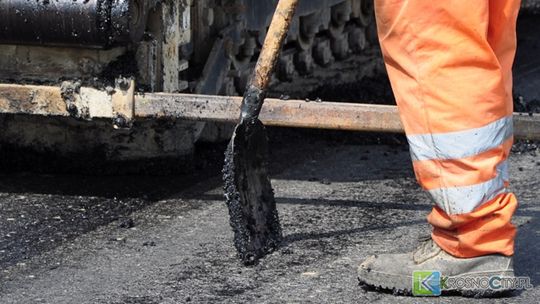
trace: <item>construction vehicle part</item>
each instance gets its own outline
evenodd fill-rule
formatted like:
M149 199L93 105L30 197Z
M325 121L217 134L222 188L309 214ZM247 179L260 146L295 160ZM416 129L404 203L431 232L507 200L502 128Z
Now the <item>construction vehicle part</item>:
M271 16L277 1L233 0L145 0L110 0L68 1L39 1L7 0L1 2L0 14L10 14L10 19L0 20L1 28L8 26L11 30L0 33L0 83L29 84L59 86L64 82L66 98L72 90L80 90L81 97L69 98L71 113L60 138L61 119L29 118L18 115L0 118L3 128L0 138L0 143L41 151L53 151L59 155L85 153L92 142L108 157L145 158L141 145L147 147L148 158L158 158L189 153L196 140L211 141L230 139L232 127L226 124L177 120L166 123L155 121L136 121L130 129L110 130L95 130L111 123L99 121L93 114L113 111L107 101L119 78L135 78L136 90L148 92L179 92L209 95L238 95L243 93L261 48ZM344 81L355 80L365 76L373 76L377 53L376 43L367 42L361 47L363 37L370 37L365 21L371 19L373 12L371 0L318 0L300 2L287 37L276 75L271 84L272 88L302 95L316 88L322 79L339 77ZM128 12L132 23L144 28L142 36L137 29L135 37L112 35L95 36L95 24L92 18L101 18L96 12L123 8L129 3ZM357 67L344 73L342 68L333 68L331 63L349 59L351 54L358 56L349 64ZM22 15L32 13L31 8L41 7L41 14L33 15L34 21L25 23ZM36 40L32 35L46 29L57 36ZM26 34L17 37L11 29L19 22ZM72 31L77 32L85 28L84 36L70 37ZM59 13L45 20L45 13L55 10ZM87 12L78 22L72 23L77 14ZM299 80L306 82L299 86L292 86ZM119 115L116 126L125 120ZM316 46L319 41L325 44L321 49ZM17 5L23 8L16 14ZM317 61L328 65L323 68Z
M0 143L38 151L44 150L63 155L89 151L89 146L104 147L106 157L134 159L189 154L196 140L212 141L229 139L232 132L230 125L195 121L135 121L131 129L109 130L112 111L109 93L115 89L117 79L134 77L137 91L152 92L178 92L207 95L239 95L243 93L265 37L270 18L277 1L239 0L76 0L0 0L0 84L30 84L58 87L66 80L65 97L72 90L80 90L81 99L71 99L71 114L49 119L46 109L39 110L40 116L9 115L0 117ZM277 71L270 88L300 99L330 79L333 84L352 82L380 73L384 68L379 54L373 11L373 0L308 0L300 2L284 46ZM99 28L94 21L103 18L97 12L105 12L113 18L104 20L106 27ZM522 1L525 7L534 7L538 0ZM106 121L95 118L107 113ZM21 104L29 97L19 95ZM117 20L125 12L130 17ZM108 35L97 36L99 31Z
M123 128L131 128L134 115L134 101L135 81L132 79L119 78L116 82L115 90L112 94L111 98L113 114L113 126L118 129Z
M39 0L35 1L21 0L1 0L0 5L0 43L90 47L103 48L137 42L142 38L146 24L145 24L148 8L145 0L86 0L82 1L66 0Z
M351 103L297 100L284 100L267 97L259 117L265 125L286 127L305 128L402 133L403 129L396 106L365 104L357 102ZM134 120L146 120L174 119L189 121L237 123L243 97L164 93L134 94ZM0 84L0 114L21 114L63 117L71 117L59 87L23 85L12 85ZM112 96L100 94L98 90L82 87L80 91L81 99L90 101L90 95L95 97L89 104L88 111L92 119L113 119ZM540 140L540 114L514 113L514 136L519 139Z

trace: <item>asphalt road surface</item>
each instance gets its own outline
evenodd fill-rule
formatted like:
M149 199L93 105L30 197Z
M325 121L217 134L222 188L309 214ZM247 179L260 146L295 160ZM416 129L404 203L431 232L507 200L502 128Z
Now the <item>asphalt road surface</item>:
M415 183L405 145L384 145L370 146L312 139L298 142L288 147L275 147L272 162L278 163L273 179L285 236L283 247L253 267L242 267L235 255L219 177L207 178L195 184L183 186L180 179L165 181L161 178L141 177L136 185L128 179L22 175L0 177L0 258L0 303L180 303L250 302L265 303L295 302L404 303L432 302L432 299L408 298L362 291L358 286L355 274L357 265L371 253L396 252L414 249L418 238L430 232L424 218L431 208L427 197ZM539 241L539 219L540 203L538 199L540 158L529 151L511 157L512 187L520 199L520 207L514 222L519 226L516 256L516 274L531 277L535 288L494 302L533 303L540 296ZM470 303L472 299L446 298L440 302ZM493 300L474 300L481 303L492 303Z

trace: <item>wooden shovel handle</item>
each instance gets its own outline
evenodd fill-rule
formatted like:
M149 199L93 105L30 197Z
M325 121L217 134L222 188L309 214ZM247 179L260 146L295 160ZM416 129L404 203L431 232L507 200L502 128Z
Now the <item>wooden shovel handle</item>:
M266 90L269 84L273 70L278 59L282 43L286 36L295 11L298 0L280 0L275 11L259 57L249 84L245 92L241 108L240 123L248 122L252 122L257 119L263 104Z
M279 55L282 44L285 38L294 15L298 0L280 0L278 3L269 28L259 57L250 84L260 90L266 90L271 78L273 70Z

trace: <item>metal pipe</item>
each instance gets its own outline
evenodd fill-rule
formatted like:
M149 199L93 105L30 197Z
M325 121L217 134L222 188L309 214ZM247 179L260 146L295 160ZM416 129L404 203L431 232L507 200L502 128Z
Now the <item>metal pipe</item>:
M297 127L304 128L333 129L355 131L368 131L402 133L403 129L396 106L353 103L319 102L300 100L284 100L267 98L260 115L261 121L269 126ZM149 93L134 95L134 119L167 118L200 121L237 123L242 97L237 97L164 93ZM71 116L66 107L66 102L62 97L61 87L26 85L0 84L0 113L52 116ZM115 118L112 109L112 97L103 92L93 89L84 87L80 89L81 95L77 98L88 108L91 118ZM514 113L514 130L516 138L536 140L540 140L540 114Z
M308 102L301 100L285 100L266 98L259 118L265 125L274 126L362 131L393 132L402 132L402 126L395 106L328 102ZM234 123L238 122L238 115L242 99L241 97L156 93L135 96L135 116L149 118L168 117L174 117L187 120L206 121L229 122Z
M270 98L266 99L259 118L265 125L272 126L360 131L404 133L397 106L355 103L320 102L300 100L285 100ZM135 96L135 116L141 118L173 117L187 120L237 123L242 97L178 94L153 93ZM514 113L514 134L516 138L536 140L540 140L540 114Z

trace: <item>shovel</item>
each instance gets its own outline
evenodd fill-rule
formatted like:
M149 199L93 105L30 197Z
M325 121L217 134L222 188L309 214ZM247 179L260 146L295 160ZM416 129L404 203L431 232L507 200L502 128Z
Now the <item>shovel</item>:
M268 140L265 128L258 117L262 107L266 90L270 81L283 41L288 31L298 0L280 0L275 11L253 74L242 101L240 120L235 129L225 154L225 162L223 173L225 195L230 217L230 224L234 233L234 244L243 263L247 265L256 263L260 258L273 251L278 247L282 239L282 233L273 191L268 174Z

